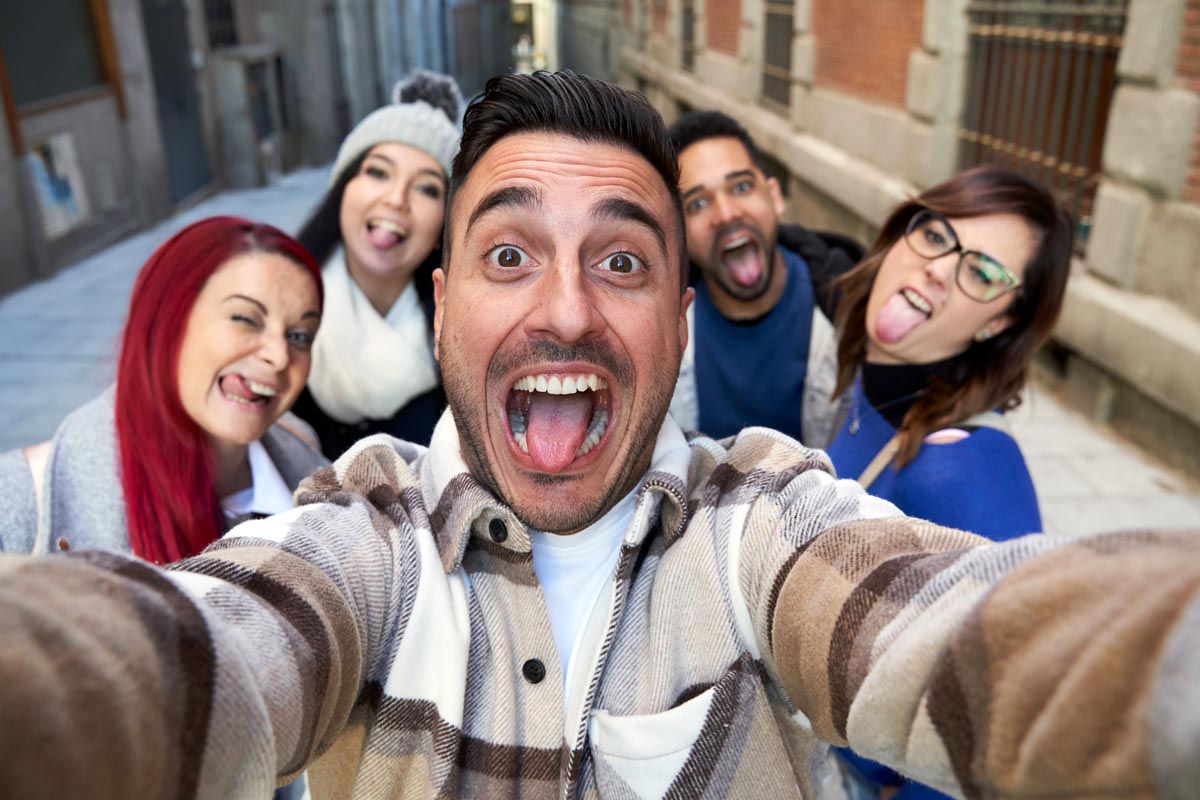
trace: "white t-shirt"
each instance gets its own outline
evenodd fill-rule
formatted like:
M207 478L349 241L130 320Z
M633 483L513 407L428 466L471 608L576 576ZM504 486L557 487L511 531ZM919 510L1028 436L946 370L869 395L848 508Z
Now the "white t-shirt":
M243 516L252 512L262 514L273 514L288 510L293 507L293 494L260 441L254 441L248 447L248 457L252 481L251 487L222 498L220 502L226 515L232 517Z
M571 685L575 657L584 629L603 588L613 576L623 539L630 526L636 507L637 488L628 494L596 522L575 534L562 535L530 530L534 568L544 595L564 678L564 702L567 687Z

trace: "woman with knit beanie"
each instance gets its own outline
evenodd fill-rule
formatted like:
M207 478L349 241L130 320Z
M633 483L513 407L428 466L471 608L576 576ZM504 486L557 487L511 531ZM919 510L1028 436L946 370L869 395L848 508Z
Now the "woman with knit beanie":
M334 163L329 191L297 237L323 266L326 296L321 335L315 344L310 380L293 411L315 428L325 453L333 459L363 436L383 432L414 442L426 443L445 404L432 346L432 273L441 263L441 242L451 162L458 148L462 97L452 77L420 70L395 88L394 103L376 110L360 122L343 141Z

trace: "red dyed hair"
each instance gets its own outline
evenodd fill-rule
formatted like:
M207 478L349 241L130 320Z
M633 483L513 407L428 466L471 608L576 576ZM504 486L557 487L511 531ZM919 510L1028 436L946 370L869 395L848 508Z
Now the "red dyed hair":
M129 537L134 554L160 565L196 554L223 532L222 514L214 483L215 462L206 434L184 411L178 388L178 361L188 320L194 304L209 277L232 258L251 252L279 254L305 268L312 275L323 301L321 270L304 247L277 228L235 217L221 215L190 224L161 245L143 267L134 286L118 364L115 410L117 440Z

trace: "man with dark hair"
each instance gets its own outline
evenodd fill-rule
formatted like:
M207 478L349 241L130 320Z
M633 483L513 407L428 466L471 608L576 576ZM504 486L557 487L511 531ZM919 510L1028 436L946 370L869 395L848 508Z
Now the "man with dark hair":
M302 485L293 511L241 526L200 555L164 571L120 555L76 552L41 558L0 557L0 785L10 797L240 798L265 796L273 784L307 767L314 797L827 797L833 792L825 742L846 743L941 788L971 796L1185 795L1193 789L1200 756L1200 536L1130 533L1077 541L1041 537L999 545L898 515L894 508L831 476L827 458L771 431L755 428L726 443L685 435L666 413L687 333L685 314L693 292L680 286L683 229L671 151L660 120L643 98L583 76L543 73L495 77L467 113L447 236L454 258L436 278L436 340L450 405L427 449L379 435L362 441Z
M683 115L668 131L679 155L680 181L696 298L688 318L690 335L670 411L684 429L698 429L715 438L731 435L750 425L775 428L813 447L826 447L839 427L846 403L833 398L837 367L830 282L853 266L863 256L863 246L848 237L778 223L785 204L777 178L767 176L761 155L747 131L733 119L718 111L693 111ZM768 375L771 391L754 391L752 387Z

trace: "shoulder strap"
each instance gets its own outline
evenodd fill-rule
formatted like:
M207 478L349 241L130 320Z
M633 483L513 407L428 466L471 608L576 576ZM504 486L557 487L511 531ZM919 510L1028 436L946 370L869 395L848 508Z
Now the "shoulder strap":
M894 459L900 448L900 438L898 433L888 440L856 480L864 489L868 489L882 472Z

